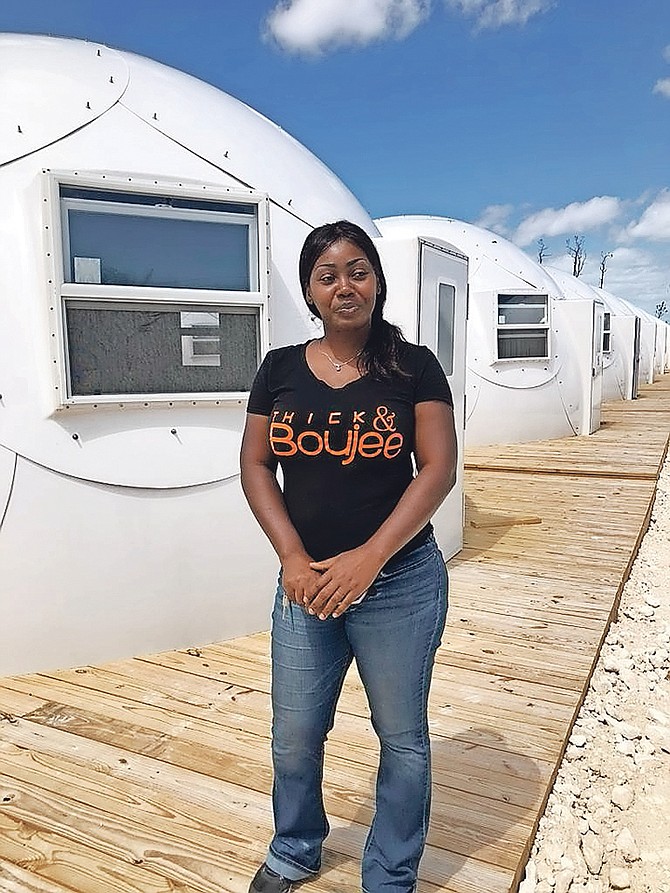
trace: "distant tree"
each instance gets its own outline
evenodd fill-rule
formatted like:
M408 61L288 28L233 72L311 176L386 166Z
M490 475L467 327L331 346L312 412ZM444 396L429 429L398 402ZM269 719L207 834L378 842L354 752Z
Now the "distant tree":
M601 252L600 271L600 288L602 289L604 285L605 274L607 269L607 260L613 257L613 253L609 252Z
M655 316L661 320L668 312L668 308L666 304L665 299L656 305L655 312Z
M572 240L566 240L566 245L567 253L573 258L573 268L572 272L575 277L579 277L584 267L585 261L587 256L584 248L585 236L575 234Z
M537 255L539 264L542 265L544 257L550 257L551 253L542 238L537 241L538 249L538 253Z

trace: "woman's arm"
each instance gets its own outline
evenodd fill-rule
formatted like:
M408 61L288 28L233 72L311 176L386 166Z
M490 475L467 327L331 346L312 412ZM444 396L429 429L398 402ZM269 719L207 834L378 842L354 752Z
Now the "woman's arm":
M305 598L308 610L323 619L331 614L338 616L370 586L388 560L418 533L431 517L453 487L456 479L457 461L457 442L452 408L442 401L427 401L415 405L415 453L417 473L391 514L370 539L360 547L319 562L312 562L311 567L320 572L319 590L313 599Z
M283 496L276 477L277 461L269 446L267 417L248 413L246 421L240 456L242 488L253 513L276 552L282 565L282 585L289 599L300 604L312 598L316 591L321 574L310 565L311 557L305 550L304 546L288 515Z

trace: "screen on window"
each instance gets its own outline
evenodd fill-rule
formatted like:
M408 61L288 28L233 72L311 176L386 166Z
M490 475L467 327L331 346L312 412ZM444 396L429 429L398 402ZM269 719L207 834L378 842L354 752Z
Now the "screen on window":
M90 301L66 300L66 329L70 395L75 396L240 392L249 390L259 362L259 310L236 307L218 307Z

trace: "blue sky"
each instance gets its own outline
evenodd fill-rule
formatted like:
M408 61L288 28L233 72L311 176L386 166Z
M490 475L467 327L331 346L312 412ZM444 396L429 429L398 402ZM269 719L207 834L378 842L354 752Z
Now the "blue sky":
M604 286L652 312L660 300L670 304L670 0L313 0L75 0L1 0L0 30L81 37L145 55L200 77L253 106L293 134L340 176L373 216L408 213L438 214L480 223L514 240L533 256L542 237L552 255L546 262L569 269L565 240L582 234L587 255L583 279L597 284L601 252L611 252Z

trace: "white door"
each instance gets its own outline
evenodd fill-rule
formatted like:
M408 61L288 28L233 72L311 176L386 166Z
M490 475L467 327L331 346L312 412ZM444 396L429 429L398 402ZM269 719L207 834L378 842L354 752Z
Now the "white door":
M464 516L463 505L463 457L465 426L465 358L467 302L467 259L453 250L421 240L420 248L419 293L419 343L426 345L435 353L444 369L453 394L459 457L456 485L433 520L438 541L446 559L462 549Z
M640 370L641 338L641 320L639 316L634 316L634 323L635 327L634 332L633 365L631 399L637 399L639 390Z
M599 429L600 425L603 385L603 353L602 349L604 317L604 305L596 300L593 305L592 352L591 408L589 433L593 433Z

